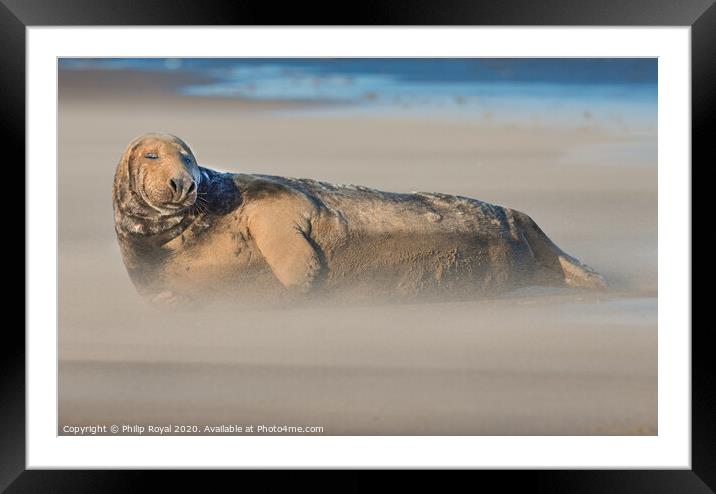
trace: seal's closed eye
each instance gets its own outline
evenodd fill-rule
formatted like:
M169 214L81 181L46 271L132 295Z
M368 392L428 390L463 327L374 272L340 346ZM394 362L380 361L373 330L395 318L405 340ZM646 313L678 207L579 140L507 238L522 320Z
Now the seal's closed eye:
M153 153L149 152L151 153L145 153L144 156L145 158L152 159L156 159L158 158L157 154Z

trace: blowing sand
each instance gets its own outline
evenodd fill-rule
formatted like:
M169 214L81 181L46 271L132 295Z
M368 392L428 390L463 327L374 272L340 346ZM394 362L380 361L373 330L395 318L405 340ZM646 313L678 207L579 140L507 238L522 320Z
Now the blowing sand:
M381 115L302 111L307 104L179 97L166 90L166 81L135 75L61 71L59 113L59 434L65 425L213 425L232 424L322 426L324 434L514 435L657 434L657 193L656 136L646 131L554 123L509 124L494 118L430 118L409 112ZM200 163L218 170L306 177L338 183L354 183L396 192L433 191L465 195L527 212L557 244L604 275L611 288L604 294L589 294L559 289L527 289L502 298L427 304L247 308L171 314L156 312L138 297L124 269L114 235L110 192L115 166L127 142L139 134L155 130L173 133L188 141Z

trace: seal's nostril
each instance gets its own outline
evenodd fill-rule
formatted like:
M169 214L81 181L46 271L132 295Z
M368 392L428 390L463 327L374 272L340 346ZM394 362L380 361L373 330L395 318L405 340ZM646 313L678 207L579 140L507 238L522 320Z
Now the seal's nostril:
M192 181L191 185L189 186L188 191L189 194L193 192L196 186L195 182Z
M175 180L174 179L170 179L169 184L173 191L176 192L177 190L177 184Z

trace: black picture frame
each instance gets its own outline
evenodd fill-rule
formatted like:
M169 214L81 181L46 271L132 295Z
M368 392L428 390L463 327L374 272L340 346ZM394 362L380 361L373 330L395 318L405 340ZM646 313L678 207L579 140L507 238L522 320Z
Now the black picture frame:
M712 156L712 133L716 92L716 7L713 0L630 0L599 2L591 0L518 0L478 3L470 0L444 1L402 0L382 3L366 2L351 7L347 4L226 1L151 0L142 2L124 0L0 0L0 99L2 103L0 114L4 149L13 151L12 163L25 163L25 47L27 26L146 25L441 25L449 26L502 25L524 26L555 25L590 26L690 26L692 38L692 161ZM706 493L716 490L716 387L710 377L712 348L707 343L708 325L692 325L692 470L649 470L477 471L479 482L489 479L514 488L551 492ZM146 483L148 472L98 471L43 471L25 470L25 338L23 330L8 322L2 352L0 382L0 489L9 492L132 492ZM362 479L354 474L340 484L342 489L361 487ZM187 486L184 474L177 472L171 477ZM14 190L26 190L18 183L24 176L16 180ZM19 173L19 166L6 163Z

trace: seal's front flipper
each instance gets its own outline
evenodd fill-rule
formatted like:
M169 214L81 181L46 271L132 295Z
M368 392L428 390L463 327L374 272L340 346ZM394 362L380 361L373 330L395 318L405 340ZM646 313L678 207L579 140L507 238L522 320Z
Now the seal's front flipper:
M278 218L260 214L251 219L250 232L253 237L260 252L271 268L276 277L286 288L302 292L308 292L313 285L315 279L320 270L321 265L316 251L305 235L305 228L288 218Z
M154 307L167 310L187 310L195 307L195 300L188 295L168 290L163 290L151 296L149 300Z

